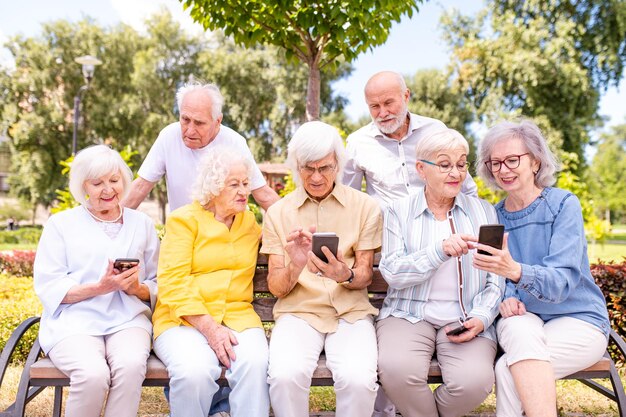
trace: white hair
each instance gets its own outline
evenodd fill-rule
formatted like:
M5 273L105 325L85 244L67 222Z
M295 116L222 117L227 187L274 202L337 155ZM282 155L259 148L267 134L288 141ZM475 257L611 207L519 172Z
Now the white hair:
M456 130L448 128L437 128L431 133L426 135L417 142L416 151L416 155L417 159L427 159L443 150L448 150L452 149L463 148L468 155L469 151L469 145L466 139Z
M132 171L124 161L118 152L105 145L94 145L80 151L75 157L71 164L69 175L69 185L70 191L75 200L83 205L90 206L85 190L84 183L88 180L95 179L110 174L119 173L122 179L123 185L123 194L120 198L121 201L128 194L133 177Z
M535 175L534 182L537 187L544 188L553 185L556 181L556 173L560 167L556 157L549 148L546 141L537 125L532 120L522 120L518 123L506 121L497 124L491 128L480 142L477 163L477 171L480 177L493 188L500 188L496 183L494 175L485 163L491 159L491 154L494 146L503 140L515 138L520 140L532 158L540 163L538 171Z
M224 99L217 85L212 83L204 83L196 81L192 81L185 84L177 90L176 97L179 111L181 109L184 97L190 92L201 91L205 93L209 98L211 102L211 116L213 120L215 120L222 116L222 108L224 103Z
M308 163L320 160L333 152L337 163L337 177L341 178L343 174L343 170L346 160L345 150L342 139L337 129L330 125L320 121L311 121L303 124L298 128L289 143L288 148L288 152L287 163L291 170L294 183L299 186L303 184L299 173L299 169Z
M249 158L231 148L223 146L217 146L212 148L202 159L198 167L198 173L192 188L192 199L197 200L200 204L204 206L221 193L225 186L225 182L231 170L235 165L240 164L244 165L247 171L248 178L252 178L253 166Z

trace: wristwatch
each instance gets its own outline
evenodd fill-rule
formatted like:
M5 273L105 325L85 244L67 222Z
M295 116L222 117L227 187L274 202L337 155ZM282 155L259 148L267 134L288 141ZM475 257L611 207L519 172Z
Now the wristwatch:
M349 284L353 282L355 275L354 270L352 269L350 269L350 277L346 280L338 283L343 285L345 284Z

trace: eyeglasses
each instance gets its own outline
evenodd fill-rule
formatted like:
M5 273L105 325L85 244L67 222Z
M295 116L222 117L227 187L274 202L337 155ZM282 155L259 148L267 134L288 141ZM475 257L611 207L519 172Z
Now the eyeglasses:
M448 173L452 171L455 166L459 172L466 172L468 167L468 161L461 161L454 164L449 162L435 163L424 159L420 159L420 161L438 167L441 173Z
M304 165L299 168L303 175L310 176L312 175L317 171L320 175L325 176L329 175L335 171L336 167L336 165L326 165L319 167L313 167L306 165Z
M498 173L501 169L503 164L509 169L514 169L519 167L521 158L522 156L529 155L529 153L525 153L518 155L510 155L505 157L504 160L489 160L485 162L485 164L489 170L493 173Z

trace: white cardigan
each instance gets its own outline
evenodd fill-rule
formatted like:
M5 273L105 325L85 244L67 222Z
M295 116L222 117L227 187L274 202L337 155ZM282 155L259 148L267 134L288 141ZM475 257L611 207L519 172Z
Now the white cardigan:
M40 326L39 337L42 348L46 354L58 342L72 335L89 335L98 336L111 334L123 329L134 327L142 328L152 334L151 315L156 301L157 287L156 278L159 242L153 223L149 217L140 212L125 207L123 215L123 225L115 239L110 239L82 205L51 216L44 229L38 246L34 266L34 288L44 307ZM62 304L63 299L73 285L98 282L104 274L109 261L117 258L138 258L140 262L140 281L148 286L150 293L150 305L121 291L117 291L87 299L73 304Z

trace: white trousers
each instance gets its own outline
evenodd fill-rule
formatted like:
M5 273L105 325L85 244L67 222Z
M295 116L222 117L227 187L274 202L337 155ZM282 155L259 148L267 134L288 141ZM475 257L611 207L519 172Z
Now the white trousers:
M320 333L305 321L292 315L282 315L275 324L270 342L269 379L271 404L276 417L307 417L309 413L309 392L312 376L317 365L320 353L324 350L326 355L326 363L333 376L336 399L336 417L371 417L378 388L377 379L377 347L375 330L371 319L365 319L352 323L341 320L335 333Z
M511 417L523 415L523 409L509 367L519 361L532 359L550 362L553 368L555 378L559 379L592 365L601 359L606 349L608 341L606 337L598 327L586 322L572 317L563 317L551 320L546 323L533 313L527 313L522 316L514 316L504 319L500 319L497 324L498 340L505 353L498 361L495 368L496 380L496 413L498 417Z
M102 336L76 335L62 340L51 349L48 355L56 367L70 378L69 394L65 408L65 417L100 417L108 390L108 396L104 412L104 417L136 417L141 396L141 389L145 376L148 357L150 353L151 335L142 328L129 328L110 335Z
M171 417L207 417L213 396L218 390L217 381L221 374L222 369L215 353L209 345L205 337L193 327L180 326L171 328L162 333L154 342L154 351L167 367L170 378L170 389L169 400ZM230 394L230 413L232 417L267 417L269 413L269 400L267 380L268 348L267 341L263 328L252 328L239 332L233 331L239 344L233 346L236 357L225 375L232 390Z

